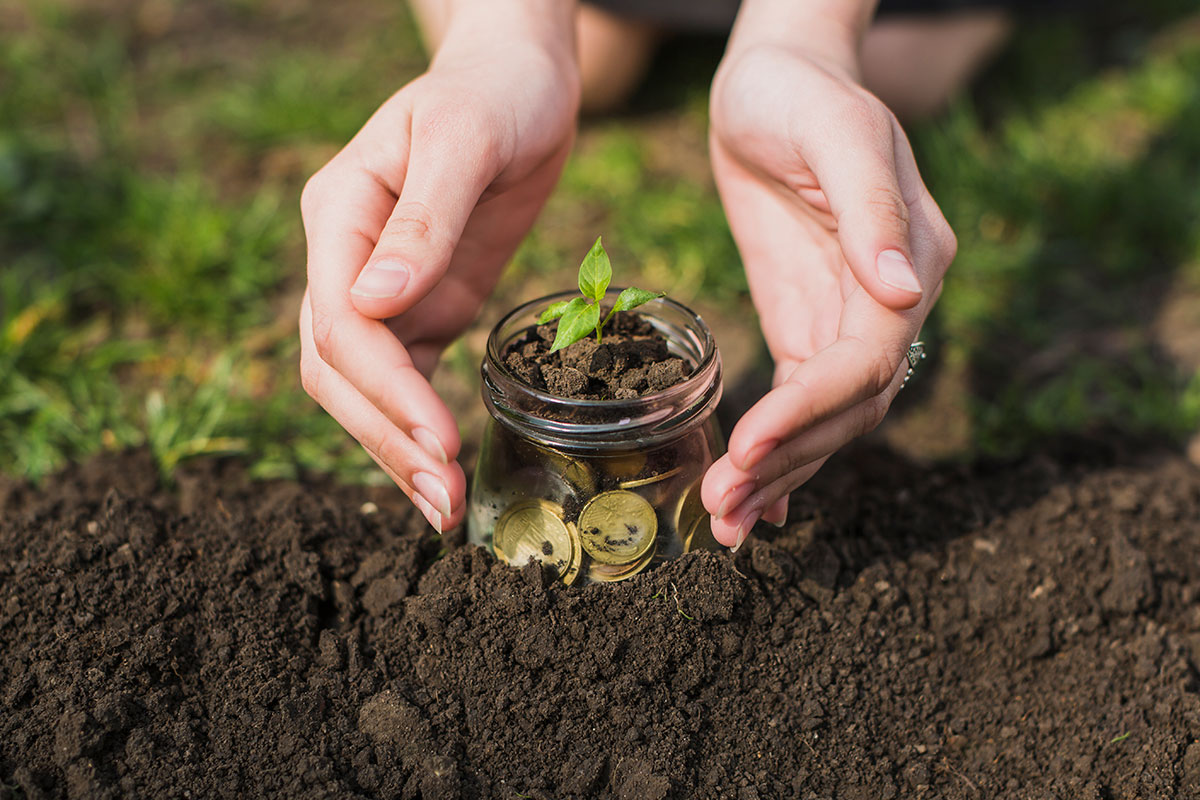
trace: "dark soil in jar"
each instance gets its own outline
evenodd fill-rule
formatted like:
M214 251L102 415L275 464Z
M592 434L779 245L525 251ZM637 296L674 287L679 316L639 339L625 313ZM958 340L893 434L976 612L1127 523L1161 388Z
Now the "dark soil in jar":
M636 312L620 312L604 327L600 343L592 335L554 353L549 352L558 329L558 320L545 325L532 325L508 345L502 355L503 364L515 376L531 386L563 398L582 400L631 399L662 390L682 382L691 374L693 366L669 351L667 338Z
M51 478L41 488L0 480L0 798L149 797L651 798L1189 798L1200 794L1200 471L1172 452L1075 441L1019 463L924 468L884 451L861 448L841 455L795 497L786 530L761 527L737 556L695 553L618 584L563 590L536 566L514 571L453 535L439 539L395 492L312 483L255 483L230 460L191 464L165 489L145 452L106 457Z

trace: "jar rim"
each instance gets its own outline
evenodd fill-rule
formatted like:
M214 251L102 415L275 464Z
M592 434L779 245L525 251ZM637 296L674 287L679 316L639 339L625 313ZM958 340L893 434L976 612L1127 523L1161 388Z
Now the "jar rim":
M658 298L641 307L643 317L657 328L692 366L692 373L678 384L630 399L576 400L536 388L512 373L503 362L501 349L536 320L536 314L551 303L574 297L574 292L564 291L533 299L514 308L491 329L481 370L484 398L493 416L515 427L535 426L538 433L566 445L585 437L599 437L596 442L615 436L627 436L634 432L657 438L707 416L721 395L721 368L719 352L710 328L696 312L671 298ZM571 412L585 419L608 416L612 421L582 422L557 419L555 413ZM605 299L614 302L622 287L610 287ZM543 406L545 414L532 413L531 406ZM532 314L531 322L513 327ZM669 317L675 317L679 323L671 325ZM666 312L655 315L656 307Z

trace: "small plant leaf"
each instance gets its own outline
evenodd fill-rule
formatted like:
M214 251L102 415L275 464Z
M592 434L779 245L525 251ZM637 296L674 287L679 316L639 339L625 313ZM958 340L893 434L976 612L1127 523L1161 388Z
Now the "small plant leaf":
M658 298L663 297L666 293L643 290L634 287L630 287L625 289L620 293L611 313L630 310Z
M663 297L665 293L657 293L639 289L632 286L623 290L612 308L604 319L601 327L605 326L618 311L628 311L654 299Z
M565 300L556 302L552 304L544 310L538 319L538 324L545 324L562 316L570 305L572 301Z
M570 345L589 335L597 327L600 317L600 309L598 304L590 303L582 298L576 298L571 301L559 320L559 326L550 352L554 352Z
M580 290L584 296L590 298L597 303L602 300L611 280L612 273L610 260L602 245L600 236L583 260L579 269L578 280Z

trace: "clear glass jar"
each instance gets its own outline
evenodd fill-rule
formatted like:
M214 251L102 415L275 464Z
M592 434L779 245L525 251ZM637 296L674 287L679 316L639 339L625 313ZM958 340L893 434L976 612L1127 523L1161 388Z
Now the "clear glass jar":
M722 392L721 360L711 333L699 316L678 302L660 298L636 311L668 339L668 349L692 367L690 376L677 385L633 399L591 401L562 398L532 387L512 374L502 363L506 347L527 330L550 303L574 296L566 292L532 301L515 309L492 330L482 366L484 400L490 415L474 477L467 519L469 539L511 564L521 567L534 557L555 570L566 585L626 579L657 563L696 549L717 549L700 496L700 483L705 472L725 446L713 414ZM613 289L606 300L614 302L619 291Z

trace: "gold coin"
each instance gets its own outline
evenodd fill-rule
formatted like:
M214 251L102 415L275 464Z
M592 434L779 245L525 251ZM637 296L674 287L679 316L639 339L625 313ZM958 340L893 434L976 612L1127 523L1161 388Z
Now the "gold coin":
M699 478L694 484L681 494L675 509L674 521L677 533L681 536L689 531L695 518L705 513L701 496L702 482Z
M566 523L566 527L571 540L571 562L564 571L560 572L560 579L564 585L571 586L578 576L582 565L582 551L581 540L576 525L572 523Z
M645 452L637 451L627 453L604 457L598 461L598 465L607 475L619 479L631 477L640 473L644 467L646 462Z
M686 532L681 530L679 532L682 543L682 554L690 552L693 540L699 526L700 519L696 519Z
M589 568L588 575L589 579L599 582L616 582L630 578L644 570L652 561L656 553L656 548L651 547L642 557L632 564L616 565L593 563Z
M517 450L517 457L524 465L540 467L560 477L584 495L590 495L595 491L597 484L596 474L584 461L552 448L530 442L521 442Z
M577 574L579 560L578 547L561 517L561 507L544 499L519 502L507 509L496 523L493 540L493 548L496 556L512 566L523 567L531 557L548 566L554 567L562 578L574 569Z
M617 485L622 489L630 489L645 486L663 481L673 477L683 471L683 466L679 466L662 473L644 478L623 481Z
M702 481L698 480L681 497L675 513L675 530L682 543L682 552L686 553L696 549L714 550L719 548L711 534L710 517L702 502L701 491Z
M629 491L615 490L595 495L579 513L578 524L583 549L598 563L612 565L627 565L640 559L653 545L657 531L657 518L654 508L643 498Z
M683 554L697 550L712 550L717 551L721 549L712 536L710 518L706 513L695 518L683 542Z

